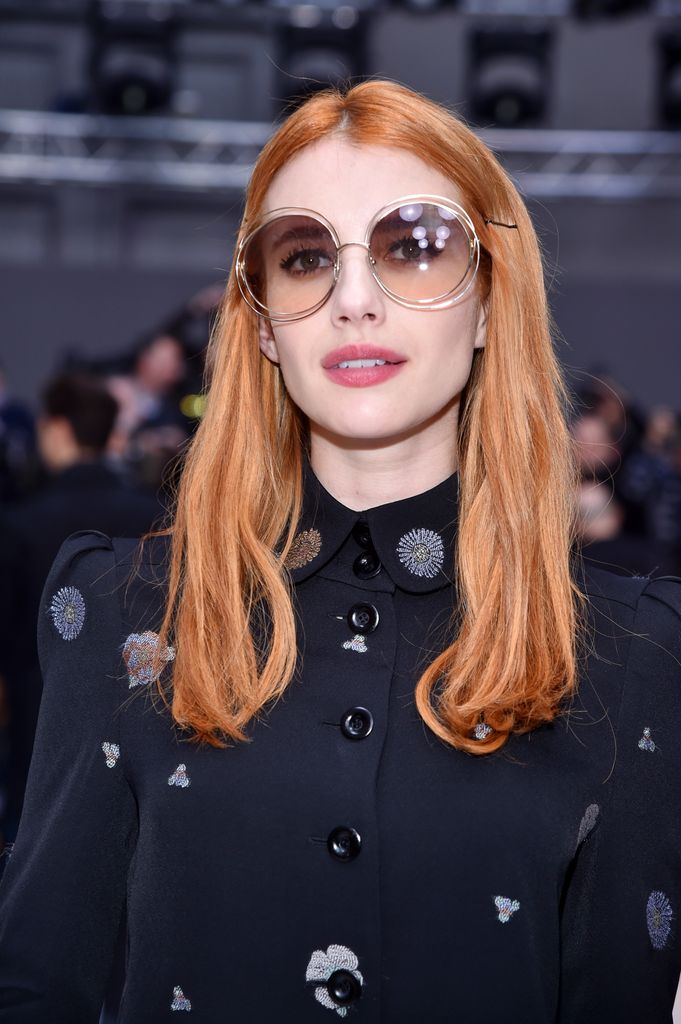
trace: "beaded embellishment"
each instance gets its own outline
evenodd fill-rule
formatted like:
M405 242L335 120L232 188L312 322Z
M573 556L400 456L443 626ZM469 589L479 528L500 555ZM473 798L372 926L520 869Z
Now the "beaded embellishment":
M671 904L667 896L662 891L652 891L648 899L646 910L647 925L651 943L655 949L663 949L667 944L670 935L673 913Z
M365 636L360 634L356 634L351 640L344 641L342 645L344 649L351 650L361 653L367 652L368 648L365 642Z
M656 745L651 736L651 731L650 727L645 727L643 730L643 736L639 739L638 744L639 749L652 752L656 749Z
M111 768L115 766L120 756L120 748L118 744L106 741L101 744L101 748L105 755L106 763L107 767Z
M437 575L440 570L444 560L444 546L441 536L434 531L424 528L416 528L404 534L400 539L397 546L397 554L400 561L413 575L430 578Z
M300 532L294 539L284 564L290 570L301 568L310 562L319 554L322 544L321 534L315 527Z
M146 631L140 634L134 632L128 636L123 647L123 658L128 669L129 689L152 682L160 673L153 673L153 659L159 643L159 637L157 633L150 631ZM175 649L169 645L165 649L162 657L165 662L175 660Z
M173 999L171 1003L171 1010L176 1011L191 1011L191 1003L189 999L185 997L182 988L176 985L173 989Z
M577 845L583 842L591 832L595 826L600 810L599 805L595 804L591 804L587 808L581 820L578 832Z
M480 722L476 724L474 731L474 736L476 739L483 740L493 731L490 725L484 722Z
M186 765L181 762L173 773L168 779L168 785L173 786L177 786L184 789L190 785L190 780L187 774Z
M60 589L53 595L49 609L55 627L64 640L71 641L79 635L84 623L86 611L85 601L80 591L71 585Z
M520 904L518 900L500 896L494 896L494 902L498 912L498 918L500 922L507 923L513 914L520 908Z
M358 968L358 959L352 950L342 945L331 944L326 951L319 949L313 952L306 970L306 982L320 982L315 988L315 997L320 1004L327 1008L334 1010L341 1016L347 1016L347 1007L340 1006L331 998L326 983L334 972L338 970L348 970L361 985L364 979Z

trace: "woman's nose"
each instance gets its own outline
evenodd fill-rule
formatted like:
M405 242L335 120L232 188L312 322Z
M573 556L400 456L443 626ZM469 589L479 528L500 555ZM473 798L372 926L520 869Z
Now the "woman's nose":
M370 266L368 249L362 243L344 245L339 252L339 268L338 277L330 300L332 317L339 322L355 321L365 319L374 321L383 319L385 314L385 297L374 277Z

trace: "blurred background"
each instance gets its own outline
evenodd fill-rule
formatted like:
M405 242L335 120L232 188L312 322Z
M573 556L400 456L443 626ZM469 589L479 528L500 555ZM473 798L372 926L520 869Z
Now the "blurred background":
M41 585L62 539L79 528L96 528L113 535L136 536L162 517L177 469L173 462L200 420L204 350L230 264L249 168L278 120L310 91L331 83L378 75L412 86L460 113L498 154L527 200L543 245L557 347L574 395L573 429L582 468L580 511L584 555L622 574L681 574L681 246L681 0L356 0L353 4L223 0L0 0L0 684L0 844L14 840L41 690L34 640Z

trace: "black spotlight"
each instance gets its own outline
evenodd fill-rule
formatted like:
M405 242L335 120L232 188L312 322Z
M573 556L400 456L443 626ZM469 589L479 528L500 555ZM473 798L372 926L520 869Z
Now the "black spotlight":
M169 108L175 90L176 42L177 23L172 4L142 0L97 0L91 9L92 45L90 55L91 109L108 114L138 115L162 112Z
M447 9L451 9L457 6L459 0L394 0L394 6L409 11L419 14L424 13L438 12Z
M658 112L661 125L668 128L681 128L681 30L663 34L658 37L658 70L657 74Z
M473 31L469 50L470 68L469 102L472 119L480 124L501 127L513 127L535 124L545 115L549 85L549 64L552 36L548 28L526 28L521 30L481 29Z
M279 76L277 82L277 98L283 108L289 111L313 93L330 86L340 86L360 79L365 75L367 64L367 27L369 14L349 6L336 5L331 10L311 5L302 5L292 9L286 22L279 27L277 35Z
M594 19L614 17L646 12L653 9L654 0L575 0L573 9L577 18Z

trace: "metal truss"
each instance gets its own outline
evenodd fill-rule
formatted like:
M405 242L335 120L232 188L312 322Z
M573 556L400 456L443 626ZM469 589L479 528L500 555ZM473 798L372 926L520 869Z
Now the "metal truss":
M62 184L101 187L150 187L184 192L217 193L240 193L247 183L254 160L274 129L270 123L116 117L71 114L0 111L0 185ZM493 149L527 198L578 198L626 200L681 197L681 134L669 132L518 130L483 130L478 134Z

